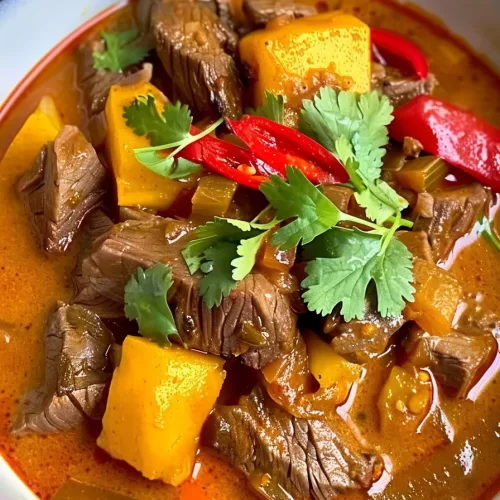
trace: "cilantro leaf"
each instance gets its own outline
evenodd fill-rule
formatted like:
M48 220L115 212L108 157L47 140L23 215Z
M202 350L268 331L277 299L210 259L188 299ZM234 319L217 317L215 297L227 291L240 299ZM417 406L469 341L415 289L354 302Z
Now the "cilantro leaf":
M352 146L352 150L359 165L359 170L365 179L372 181L379 178L385 152L384 146L388 143L388 136L387 125L393 120L392 113L393 109L386 96L381 96L375 91L359 95L349 92L342 91L338 93L332 88L323 87L313 101L309 100L303 100L303 108L299 120L299 128L335 154L345 164L345 159L337 150L336 141L344 136Z
M211 308L215 306L219 306L223 298L227 296L235 288L237 283L232 276L233 270L231 263L237 256L237 244L232 242L223 241L205 250L202 258L205 262L201 266L201 270L204 274L199 283L200 293L207 307Z
M152 171L161 176L173 180L183 179L189 177L193 174L203 170L201 165L182 158L175 158L171 155L165 156L161 156L155 151L144 151L142 152L136 153L136 157L139 162L147 167Z
M190 241L186 247L181 252L188 267L191 274L195 272L200 268L204 252L208 249L224 241L228 241L238 244L242 238L244 233L248 233L247 237L252 237L259 234L258 230L253 230L248 222L215 217L213 221L198 227L195 231L196 239Z
M287 176L288 182L275 175L270 176L269 182L263 183L260 189L270 203L276 209L276 217L281 220L292 218L296 218L294 221L281 228L273 235L272 244L280 247L284 250L292 248L302 240L305 245L320 234L335 226L342 218L340 210L318 189L310 182L300 170L287 166Z
M411 284L413 280L412 270L413 266L412 261L412 254L402 242L395 238L390 240L385 252L379 255L375 266L372 272L374 281L376 286L378 303L378 310L383 317L397 317L405 307L405 300L412 303L415 290Z
M378 298L378 310L384 316L398 316L404 307L404 299L411 300L414 289L411 284L413 278L411 273L412 263L411 255L404 245L396 239L390 240L385 251L381 252L383 240L379 236L359 231L334 228L327 234L328 249L323 249L330 257L319 257L307 264L306 269L307 277L302 283L302 287L309 289L302 295L309 309L324 315L330 314L337 305L342 303L341 313L347 322L356 317L360 319L364 316L365 299L367 288L371 281L375 282Z
M276 95L266 90L265 93L265 101L263 105L256 108L256 110L251 109L247 110L248 114L261 116L282 124L283 124L284 106L284 97L281 95Z
M150 141L153 146L174 143L184 140L190 136L190 128L192 121L191 113L188 107L178 102L174 104L166 103L160 115L155 103L155 98L151 95L138 97L132 104L124 108L124 116L127 126L133 129L135 134L141 136L145 135Z
M303 244L310 243L313 239L335 226L341 221L350 221L364 224L379 229L368 222L341 212L318 188L311 183L299 169L288 166L287 171L288 182L277 176L270 176L269 182L263 183L260 189L276 211L276 219L281 220L295 218L293 221L282 227L273 235L272 244L278 246L283 250L287 250L297 245L301 240Z
M137 38L138 32L136 29L128 31L106 33L108 32L102 32L101 35L106 43L106 49L103 51L94 51L92 54L94 61L94 68L107 70L115 72L120 72L129 66L137 63L146 57L149 51L148 47L141 44L132 44L131 42Z
M392 107L385 96L380 97L376 91L359 95L347 92L337 92L330 88L322 88L313 101L308 100L304 101L299 124L302 130L329 149L344 165L356 190L355 197L359 204L366 210L366 215L380 225L389 218L408 206L408 202L401 197L384 181L380 178L388 135L387 126L392 120Z
M232 275L233 279L238 281L244 279L252 270L255 264L258 251L269 231L265 231L260 234L251 238L245 239L241 241L237 248L237 253L239 257L234 259L231 263L233 267Z
M167 303L167 293L173 283L171 267L164 264L158 264L146 270L139 267L125 286L125 314L128 319L136 319L139 326L139 332L142 336L147 337L162 345L170 345L169 337L178 333L172 313Z
M379 179L373 182L364 181L367 187L364 191L354 193L355 198L359 205L365 209L366 214L370 219L375 221L379 224L383 224L391 216L408 207L408 201L402 197L387 183Z

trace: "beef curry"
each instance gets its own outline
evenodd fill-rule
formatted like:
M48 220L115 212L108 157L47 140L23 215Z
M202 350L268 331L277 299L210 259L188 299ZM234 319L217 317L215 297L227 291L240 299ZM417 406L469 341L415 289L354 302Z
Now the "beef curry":
M420 13L383 0L291 1L246 0L242 2L139 0L96 19L58 53L51 54L36 77L0 110L0 185L2 241L0 248L0 362L0 450L11 466L40 498L272 498L490 498L498 491L500 444L499 352L500 330L500 244L496 220L500 174L500 85L497 75L462 43Z

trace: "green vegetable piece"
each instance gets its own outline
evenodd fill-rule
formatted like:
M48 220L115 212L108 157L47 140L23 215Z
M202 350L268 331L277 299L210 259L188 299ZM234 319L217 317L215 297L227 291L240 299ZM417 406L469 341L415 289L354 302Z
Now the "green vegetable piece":
M167 293L173 283L171 267L165 264L158 264L146 270L139 267L130 279L125 287L125 314L128 319L136 319L139 326L139 333L143 336L149 338L162 345L170 345L169 337L178 333L172 313L167 303Z
M102 51L94 51L92 55L94 60L94 68L107 70L115 72L119 72L134 64L136 64L145 58L149 51L148 47L137 43L131 43L137 38L138 32L136 29L128 31L106 33L108 32L102 32L101 35L106 43L106 50Z
M283 95L276 95L266 90L265 93L265 101L263 105L256 108L256 110L251 109L251 108L247 110L248 114L261 116L269 119L281 124L283 124L284 112L284 105L285 101Z

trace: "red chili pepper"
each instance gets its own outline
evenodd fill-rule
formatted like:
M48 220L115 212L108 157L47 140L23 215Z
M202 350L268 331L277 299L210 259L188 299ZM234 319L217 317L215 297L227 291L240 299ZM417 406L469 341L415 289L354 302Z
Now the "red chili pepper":
M441 158L469 174L495 190L500 192L500 129L470 113L450 104L429 96L421 95L394 111L394 119L388 128L391 138L402 142L406 136L413 137L422 143L424 150Z
M239 120L226 119L228 124L236 135L249 147L256 156L284 176L288 165L293 166L301 170L308 179L315 184L347 182L349 178L347 173L343 167L328 150L313 140L294 129L285 126L264 117L246 115Z
M271 174L278 174L275 170L258 158L249 150L219 139L209 136L205 137L185 147L178 155L191 161L203 164L205 167L244 186L255 189L259 189L260 184ZM250 175L244 171L245 167L253 168L258 175ZM193 126L191 129L192 135L201 132Z
M429 72L427 59L419 47L409 40L402 36L394 32L388 30L377 28L371 28L371 40L372 44L375 48L374 53L380 51L384 57L387 53L388 57L395 57L401 59L410 64L416 74L422 79L427 78Z

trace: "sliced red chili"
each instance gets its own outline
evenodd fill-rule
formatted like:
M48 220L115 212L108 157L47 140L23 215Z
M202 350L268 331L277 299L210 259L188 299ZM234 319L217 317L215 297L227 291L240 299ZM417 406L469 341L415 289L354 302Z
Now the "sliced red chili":
M378 50L384 56L400 59L404 61L410 65L417 76L423 79L427 78L429 72L427 58L417 45L406 38L394 32L385 29L375 28L371 28L371 37L372 47L376 47L375 54Z
M348 175L343 167L328 150L313 140L296 130L263 117L246 115L239 120L227 120L228 124L236 135L248 146L257 157L284 176L288 165L293 166L301 170L308 179L314 184L348 182Z
M415 138L422 143L424 150L439 157L481 181L495 190L500 191L500 129L474 115L455 106L430 96L419 96L394 111L394 119L389 128L390 137L401 142L407 136Z
M249 188L258 189L261 183L271 174L279 174L274 169L258 158L249 150L210 136L206 136L184 148L178 155L191 161L199 163L205 166L206 168ZM249 175L248 170L254 170L257 175ZM192 127L193 135L200 131ZM254 167L251 169L244 167Z

